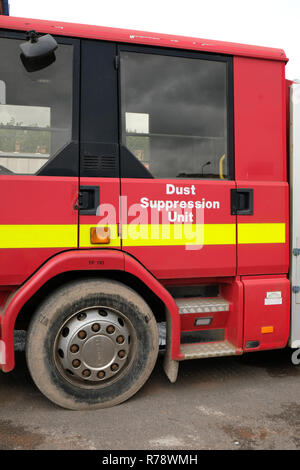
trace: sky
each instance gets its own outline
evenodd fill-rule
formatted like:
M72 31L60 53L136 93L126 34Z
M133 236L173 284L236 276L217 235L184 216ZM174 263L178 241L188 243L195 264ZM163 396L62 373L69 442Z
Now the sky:
M133 29L152 32L166 33L227 41L280 48L284 49L290 60L286 68L286 76L290 79L300 78L300 0L147 0L9 0L11 16L45 19Z

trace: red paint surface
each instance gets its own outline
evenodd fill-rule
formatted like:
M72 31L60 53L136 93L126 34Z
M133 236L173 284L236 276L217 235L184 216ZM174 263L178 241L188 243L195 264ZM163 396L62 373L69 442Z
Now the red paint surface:
M281 348L285 347L288 341L290 324L290 281L283 276L275 278L260 278L242 277L242 282L244 286L244 342L243 347L245 351ZM280 291L282 295L282 305L265 305L264 303L266 296L266 292ZM247 341L260 341L260 346L254 349L246 349L246 345ZM262 334L260 329L265 326L274 326L274 332Z
M253 188L254 212L252 216L239 215L237 219L238 224L245 223L286 223L286 244L256 244L238 245L237 260L237 274L262 274L287 273L289 262L289 199L287 179L286 120L286 89L284 69L284 64L278 62L234 57L234 104L235 126L235 175L237 188Z
M77 198L78 181L76 177L64 177L20 175L0 175L0 198L1 224L70 224L77 223L77 212L74 208Z
M235 262L236 256L236 245L227 245L224 250L224 245L210 245L196 251L186 250L184 246L137 247L124 248L125 251L132 255L138 260L159 279L176 279L181 282L186 278L190 279L203 277L210 278L207 282L212 282L216 277L227 276L234 276L236 272L236 266Z
M25 225L78 224L78 212L74 208L78 195L78 179L71 177L57 177L0 175L0 230L2 225ZM0 249L0 284L4 285L21 284L48 259L57 253L74 247L75 246L60 248L24 248Z
M228 313L228 318L226 326L226 339L232 344L236 347L236 353L241 355L242 351L243 331L243 302L244 298L243 287L241 282L238 277L234 282L230 283L222 284L220 287L220 293L224 298L230 302L230 310Z
M284 70L284 64L276 61L257 60L235 57L234 62L234 106L235 128L235 180L278 181L286 181L286 111L285 106L286 100Z
M237 181L237 187L242 188L253 188L253 215L239 215L237 218L238 224L265 223L286 223L286 228L285 243L242 244L238 244L237 253L237 263L238 267L237 272L239 275L254 274L274 274L287 273L289 268L289 188L288 183L263 181Z
M5 16L0 16L0 28L21 30L26 31L34 29L38 32L48 33L57 35L104 40L110 41L150 45L193 50L205 51L223 54L229 54L237 56L256 57L286 62L288 60L283 50L279 49L241 44L196 38L156 33L97 26L33 19L18 18Z
M0 275L0 283L5 286L20 285L28 279L34 272L40 268L43 263L65 249L61 248L22 248L24 249L19 248L13 249L0 249L0 264L1 268Z
M150 200L191 201L203 200L219 201L220 209L204 209L203 217L199 218L198 223L211 224L220 224L218 230L222 231L222 224L236 224L236 216L232 216L230 210L230 190L235 187L235 181L193 180L155 180L123 179L121 183L121 195L127 197L127 208L133 207L132 214L125 219L126 212L122 210L122 223L134 223L134 219L141 216L140 211L134 209L134 205L139 204L142 197L146 197ZM231 245L204 245L192 250L182 246L123 246L124 250L135 257L159 279L175 279L223 276L232 276L236 274L236 244ZM167 211L147 208L143 213L143 219L139 219L141 224L162 223L167 220ZM195 187L195 195L191 194L185 195L166 194L166 186L169 182L177 187ZM195 210L191 210L195 223L197 220ZM173 214L172 210L168 212Z

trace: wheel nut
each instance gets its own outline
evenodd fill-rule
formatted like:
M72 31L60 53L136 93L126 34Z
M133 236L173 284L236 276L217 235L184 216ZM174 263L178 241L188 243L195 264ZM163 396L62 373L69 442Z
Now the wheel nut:
M86 377L89 377L91 374L90 370L86 369L82 371L82 375Z
M92 325L92 329L94 332L98 332L100 329L100 325L97 323L96 323Z
M124 337L121 335L119 335L116 339L117 343L122 344L124 341Z
M73 367L77 368L81 365L81 361L77 359L73 360L72 363Z
M105 376L105 372L104 371L100 371L97 373L97 377L100 379L103 379Z
M79 331L78 336L80 339L85 339L86 335L86 332L84 330L80 330L82 331Z
M111 370L114 371L118 370L119 367L118 364L114 363L113 365L112 363Z
M109 325L106 330L107 332L107 333L111 334L114 333L115 329L116 328L112 325Z
M62 332L62 336L65 337L67 337L69 333L69 328L67 327L65 327Z
M77 315L77 319L80 321L84 320L85 319L87 315L84 313L80 313Z
M73 344L72 346L71 344L70 351L73 353L77 353L79 350L79 346L75 344Z
M123 350L121 350L118 352L118 356L121 358L124 358L126 354L127 353Z

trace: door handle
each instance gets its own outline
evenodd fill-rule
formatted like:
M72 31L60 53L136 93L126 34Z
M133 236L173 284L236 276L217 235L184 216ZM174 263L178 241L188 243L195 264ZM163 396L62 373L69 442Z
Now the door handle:
M253 215L253 188L239 188L237 189L231 189L231 215Z
M78 207L81 215L97 215L97 209L99 205L100 201L100 193L99 186L80 186L79 190Z

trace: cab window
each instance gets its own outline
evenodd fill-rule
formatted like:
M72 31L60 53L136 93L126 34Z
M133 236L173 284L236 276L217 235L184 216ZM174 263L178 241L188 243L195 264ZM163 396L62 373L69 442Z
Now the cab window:
M149 177L160 178L204 178L229 179L229 158L228 85L228 62L224 60L217 60L148 53L126 51L121 51L121 100L122 122L122 144L148 171Z
M0 38L0 170L0 174L36 174L65 147L70 143L72 136L73 59L73 45L60 44L55 54L55 61L44 69L28 73L21 60L19 46L22 41L8 38Z

